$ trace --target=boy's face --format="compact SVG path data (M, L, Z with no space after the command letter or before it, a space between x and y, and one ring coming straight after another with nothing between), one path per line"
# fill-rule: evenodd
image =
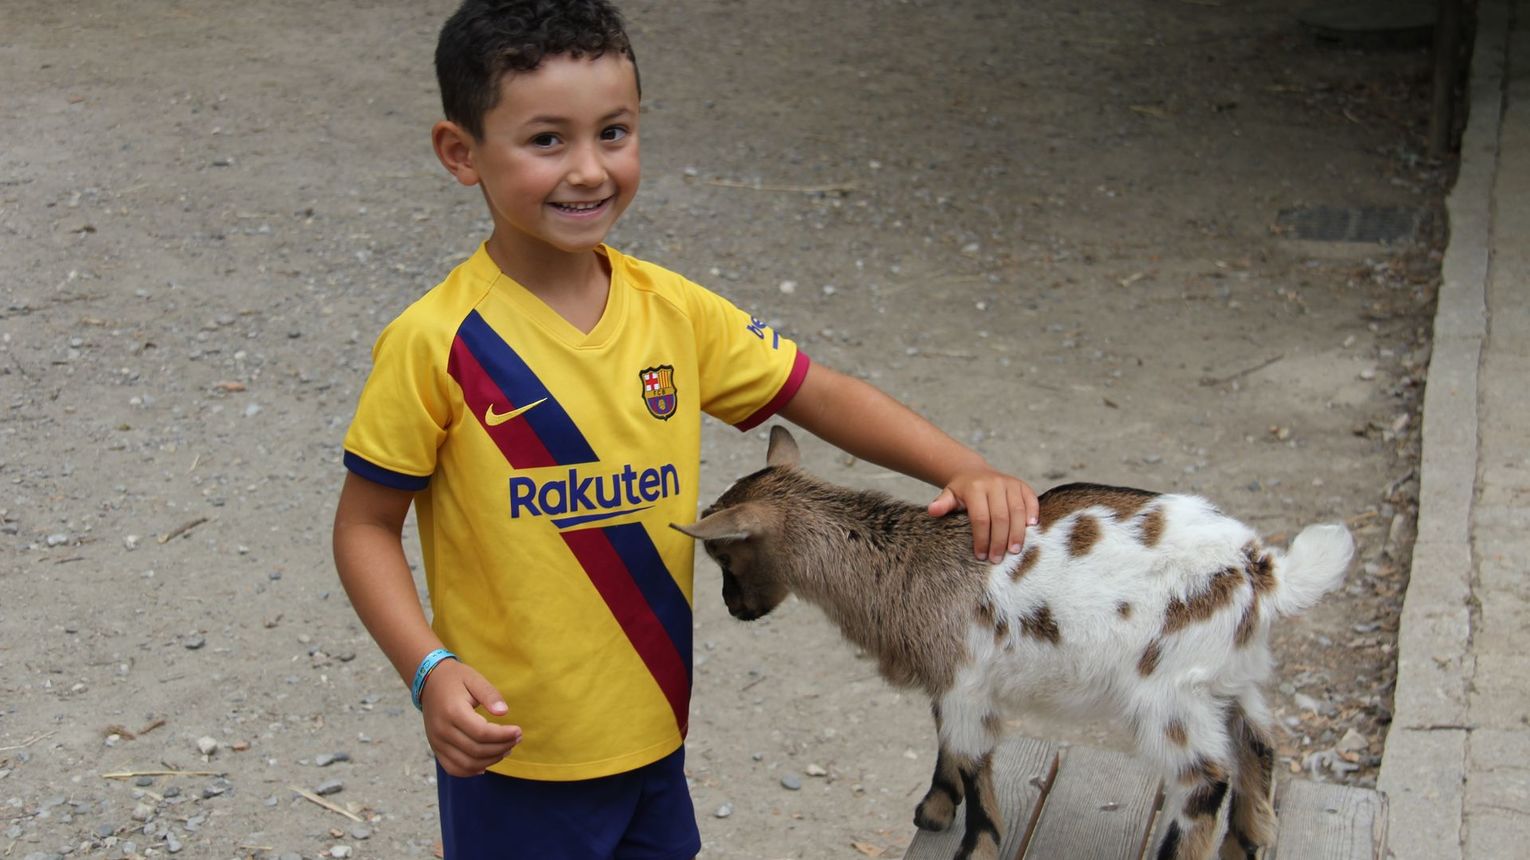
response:
M639 102L634 65L623 55L613 52L594 59L560 55L545 58L535 71L511 73L500 82L500 102L484 116L482 140L468 137L472 169L483 191L496 227L493 240L509 259L545 260L548 254L589 252L601 242L635 195L640 179L638 134Z

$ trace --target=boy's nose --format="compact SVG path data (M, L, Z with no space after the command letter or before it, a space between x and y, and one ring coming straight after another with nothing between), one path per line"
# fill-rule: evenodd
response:
M581 147L573 154L568 173L568 180L570 184L578 186L597 186L603 184L607 174L604 163L599 154L594 147Z

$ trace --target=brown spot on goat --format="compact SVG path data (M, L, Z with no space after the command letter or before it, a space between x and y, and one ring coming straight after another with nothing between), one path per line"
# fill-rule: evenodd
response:
M1132 615L1133 609L1132 605L1128 602L1122 601L1117 604L1116 611L1119 616L1123 619L1130 619Z
M1021 616L1020 621L1023 633L1030 637L1056 645L1060 643L1060 630L1048 605L1044 604Z
M995 644L1003 643L1008 638L1009 632L1009 624L1007 619L1001 616L996 621L994 631Z
M1193 623L1207 620L1219 609L1233 600L1237 590L1244 582L1243 572L1232 568L1226 568L1213 575L1202 590L1183 599L1176 597L1170 601L1166 611L1164 629L1165 634L1173 633Z
M1183 808L1183 821L1189 826L1179 841L1177 857L1212 857L1216 849L1217 814L1228 791L1227 781L1214 781L1196 786L1187 796Z
M1025 549L1018 564L1011 574L1012 581L1018 581L1033 568L1039 559L1040 548L1033 544Z
M1181 721L1176 719L1170 721L1165 728L1165 734L1168 739L1177 746L1182 747L1188 747L1188 738L1185 726Z
M1267 593L1273 590L1276 584L1270 555L1262 549L1257 542L1251 542L1243 548L1245 559L1245 572L1256 593Z
M1040 528L1044 531L1057 522L1078 511L1097 506L1109 508L1118 520L1126 520L1133 516L1159 494L1153 492L1132 488L1125 488L1084 483L1074 483L1052 488L1038 498L1040 508L1039 519Z
M1257 590L1251 597L1250 601L1245 607L1239 621L1235 634L1235 643L1238 648L1246 647L1252 640L1257 630L1259 618L1259 594Z
M1093 517L1081 514L1074 523L1068 542L1068 551L1070 556L1076 558L1086 555L1100 539L1102 533L1099 521Z
M1146 548L1154 548L1161 539L1165 528L1165 514L1161 508L1155 508L1146 513L1142 518L1139 525L1139 533L1141 541Z
M1137 667L1140 676L1146 677L1152 674L1157 668L1161 658L1161 647L1159 641L1155 640L1148 645L1139 659Z
M1213 761L1203 758L1199 758L1184 767L1179 774L1180 783L1187 786L1202 783L1227 782L1227 772L1225 768Z

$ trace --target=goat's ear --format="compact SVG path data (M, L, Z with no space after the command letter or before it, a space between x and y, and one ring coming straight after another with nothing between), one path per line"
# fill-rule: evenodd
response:
M767 458L767 466L772 467L782 466L787 467L796 467L800 460L800 451L791 433L784 427L780 425L773 425L771 429Z
M737 505L708 515L692 525L683 525L671 523L671 527L698 540L745 540L760 532L761 524L757 515L749 510L749 505Z

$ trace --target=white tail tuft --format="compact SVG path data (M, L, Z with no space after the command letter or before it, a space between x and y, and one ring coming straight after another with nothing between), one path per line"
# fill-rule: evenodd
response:
M1275 572L1276 587L1271 597L1273 608L1279 615L1296 615L1315 605L1322 596L1342 584L1354 551L1353 539L1345 527L1337 523L1308 526L1295 538L1286 554L1277 561Z

